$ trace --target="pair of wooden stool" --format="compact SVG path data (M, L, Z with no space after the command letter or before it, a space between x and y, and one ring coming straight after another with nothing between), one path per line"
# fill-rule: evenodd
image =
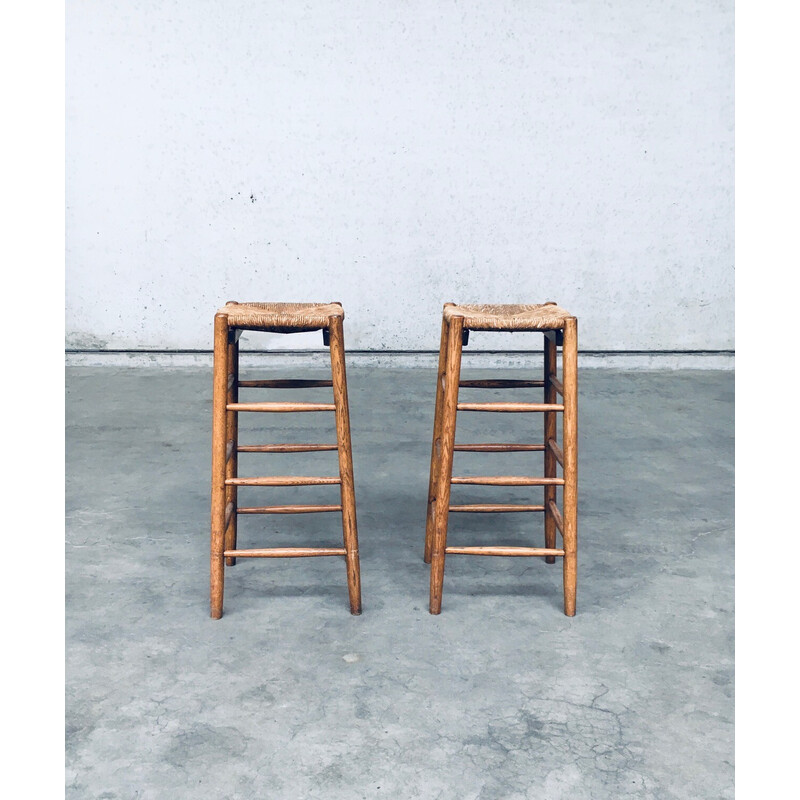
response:
M444 306L437 385L427 513L424 561L431 564L430 613L440 614L445 555L538 556L553 564L558 556L563 559L564 611L569 616L575 615L577 562L577 319L554 303L531 305L457 305L449 303ZM344 312L341 304L229 303L215 315L212 446L211 549L211 617L222 617L225 567L244 557L267 558L345 556L351 614L361 614L360 571L343 329ZM322 330L324 344L330 348L332 380L239 380L239 338L243 330L290 333ZM460 380L461 354L471 331L539 331L544 333L544 372L542 380ZM341 511L344 547L326 548L301 547L237 549L237 516L244 514L289 514ZM448 520L450 512L543 512L545 547L446 546ZM238 444L238 414L242 412L312 412L335 411L337 444ZM543 413L543 443L502 444L498 443L455 444L457 411ZM292 453L338 450L339 476L307 476L238 477L238 453ZM544 456L544 476L452 477L454 451L491 452L542 451ZM277 487L339 484L342 499L339 505L284 505L239 507L237 492L239 486ZM507 486L543 486L544 500L540 505L481 504L449 505L452 484ZM239 388L283 389L332 386L334 403L264 402L239 402ZM459 388L490 388L539 387L544 389L543 403L458 403ZM561 447L558 442L558 414L563 414ZM558 378L558 346L562 346L562 372ZM557 530L562 536L562 548L555 547ZM558 504L558 490L562 491L562 512Z

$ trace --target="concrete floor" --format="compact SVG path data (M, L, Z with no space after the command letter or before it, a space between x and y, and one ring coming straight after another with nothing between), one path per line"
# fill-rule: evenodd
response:
M364 605L360 618L348 613L343 559L248 560L226 571L225 617L212 622L208 609L210 373L204 370L76 368L67 371L67 798L493 799L552 798L733 798L733 375L729 372L636 373L595 370L581 372L578 615L563 616L560 563L549 567L541 559L448 558L441 617L427 613L428 568L421 562L435 375L432 370L349 369ZM243 519L241 546L339 544L338 514ZM449 543L541 543L540 515L453 515ZM243 418L242 442L332 440L332 416L319 414ZM458 440L540 441L538 417L461 413ZM336 474L335 453L242 457L241 474ZM534 474L541 454L457 454L456 471L462 474ZM241 500L333 502L336 486L253 490ZM523 490L454 487L454 502L526 500ZM304 393L306 398L328 396L322 388Z

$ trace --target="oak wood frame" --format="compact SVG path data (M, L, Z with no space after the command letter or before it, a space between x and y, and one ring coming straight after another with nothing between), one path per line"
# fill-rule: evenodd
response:
M445 555L460 555L543 557L550 565L560 556L563 560L564 614L573 617L576 611L577 570L577 318L565 319L563 330L544 331L544 380L460 380L461 349L469 340L463 317L454 316L442 321L427 510L424 561L431 564L429 613L438 615L441 611ZM544 512L545 547L471 546L447 547L448 515L452 512L484 513ZM458 411L542 412L544 441L540 444L455 444L456 416ZM453 477L453 451L490 452L527 451L543 451L544 476L503 476ZM543 505L479 504L450 506L450 487L454 484L545 487ZM458 388L543 387L543 403L459 403ZM557 441L557 416L562 415L562 446ZM558 377L558 346L562 347L562 376ZM558 486L563 487L563 511L558 508ZM563 548L555 546L558 533L562 536ZM557 476L561 466L562 477Z
M220 619L223 613L225 566L235 566L237 558L282 558L340 556L345 558L350 610L354 616L362 612L356 510L345 362L343 319L341 315L328 317L328 324L323 330L323 343L330 348L332 380L239 380L239 340L242 328L229 326L226 313L217 313L214 322L214 369L213 373L210 596L211 618ZM238 514L290 514L336 512L342 512L343 548L284 547L236 549ZM310 411L335 411L337 444L290 444L238 445L238 414L244 412L305 412ZM329 451L338 451L339 476L294 476L238 477L238 452L287 453ZM238 507L238 486L303 486L308 485L340 485L341 505L287 505ZM334 403L240 403L238 398L239 387L281 389L319 387L331 386Z

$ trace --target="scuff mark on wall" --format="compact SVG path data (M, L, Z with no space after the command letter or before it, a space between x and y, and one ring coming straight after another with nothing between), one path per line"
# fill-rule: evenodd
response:
M74 331L67 334L65 344L67 349L73 350L88 351L105 350L108 346L108 340L86 331Z

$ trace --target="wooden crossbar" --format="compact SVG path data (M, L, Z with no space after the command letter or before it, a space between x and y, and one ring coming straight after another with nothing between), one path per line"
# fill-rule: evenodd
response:
M563 534L564 524L562 515L557 505L554 500L550 500L547 505L548 505L548 509L552 516L559 531Z
M470 444L454 444L454 451L465 452L511 452L534 451L542 451L546 448L544 444L527 444L505 443L480 443Z
M489 403L457 403L457 410L462 411L497 412L537 412L560 411L564 410L564 404L500 402L493 402Z
M461 547L449 546L445 548L446 555L454 555L461 554L465 555L527 557L535 556L539 557L544 556L564 556L565 552L563 549L551 548L520 547L510 546L469 546Z
M247 507L241 507L237 510L239 514L292 514L326 512L337 512L342 510L342 505L285 505L281 506Z
M308 548L296 547L294 548L270 548L237 550L227 550L222 554L227 558L286 558L309 557L332 556L342 556L347 554L345 548Z
M239 453L292 453L307 452L328 451L337 450L339 445L333 444L294 444L285 443L281 444L251 445L239 445L237 449Z
M244 388L274 388L278 389L301 388L328 387L332 387L332 380L279 379L274 380L239 380L238 386Z
M547 444L550 450L553 454L557 461L563 468L564 464L564 458L563 453L561 449L555 439L549 439Z
M545 505L523 505L501 504L473 504L471 505L452 505L448 508L450 512L482 513L501 513L524 512L545 512Z
M487 380L463 380L459 382L459 387L464 388L501 388L544 387L544 380L501 379L491 379Z
M297 476L268 476L266 477L256 477L230 478L225 480L225 485L242 486L294 486L317 485L332 485L341 483L341 479L337 477Z
M251 403L229 403L226 407L228 411L247 412L307 412L330 411L335 410L335 404L329 403L283 402L253 402Z
M523 476L460 476L451 478L451 484L468 485L518 486L533 486L564 485L564 478L558 478Z

